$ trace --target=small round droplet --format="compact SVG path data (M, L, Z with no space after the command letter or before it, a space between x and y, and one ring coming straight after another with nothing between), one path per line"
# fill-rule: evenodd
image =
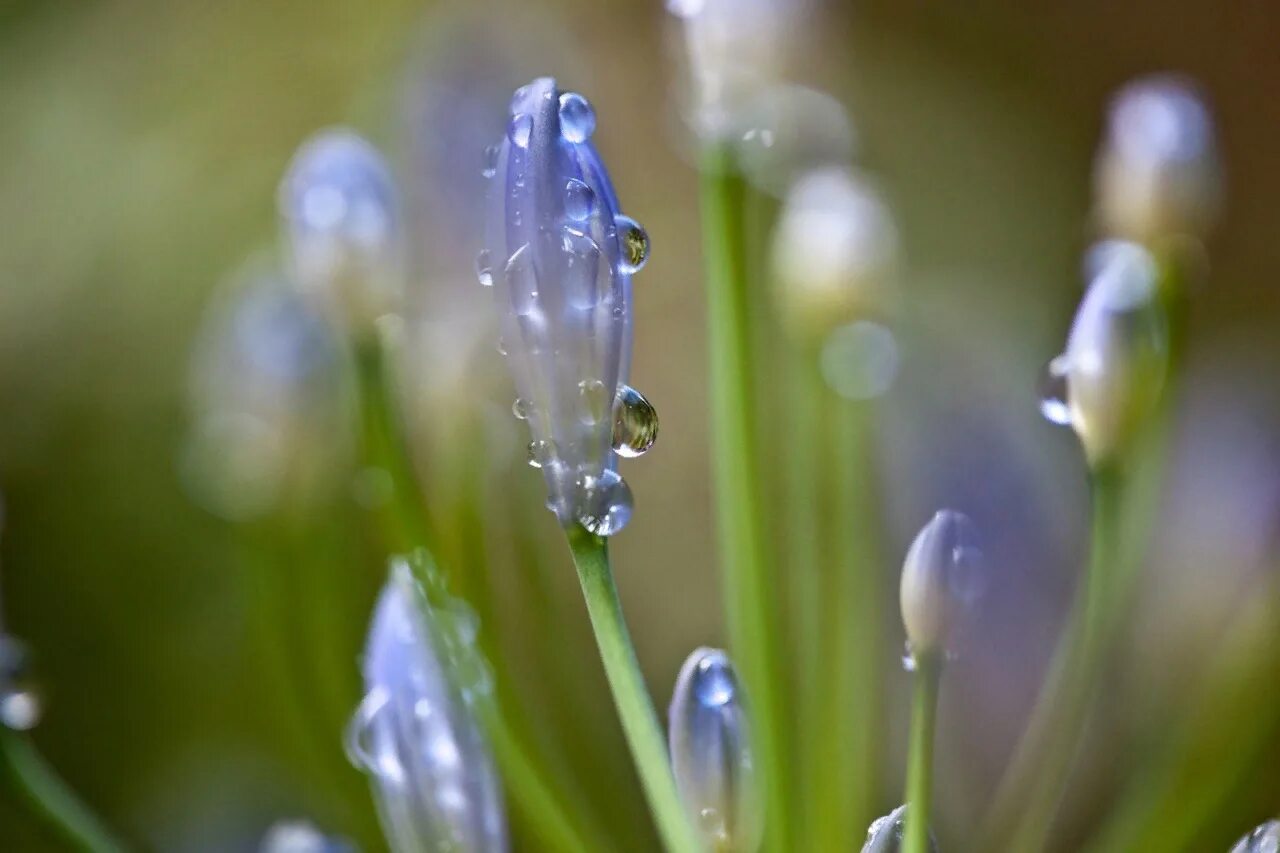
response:
M620 215L615 219L621 257L619 264L620 271L626 274L632 274L639 271L646 264L650 251L650 242L646 231L637 221L624 215Z
M609 399L608 390L603 382L597 379L591 379L578 382L579 393L582 404L581 419L585 424L594 424L603 421L609 410Z
M594 131L596 121L594 111L589 102L582 95L570 92L561 94L559 101L559 112L562 136L569 142L578 143L586 141Z
M526 399L517 397L513 402L512 407L513 415L519 420L528 420L533 410L532 403Z
M495 176L497 167L498 158L500 152L498 146L491 145L484 148L483 155L482 175L486 178L491 178Z
M508 135L512 143L522 149L528 147L533 129L533 116L526 114L520 114L513 117L508 127Z
M612 439L612 446L619 455L628 458L636 458L648 451L656 441L658 435L659 421L656 409L640 392L628 385L624 385L619 391L614 409L614 421Z
M590 533L605 537L612 536L624 528L629 521L633 510L633 499L629 486L616 471L605 469L600 475L580 478L579 482L580 492L577 519Z
M477 256L475 264L477 276L479 283L486 287L490 287L494 284L492 269L491 258L488 250L481 250Z
M736 693L736 686L733 674L729 670L724 659L709 656L698 662L698 672L695 684L695 695L701 705L708 708L722 707L734 700Z
M1039 386L1039 406L1042 416L1056 425L1069 426L1072 420L1067 398L1067 378L1069 371L1069 361L1065 355L1059 355L1049 361L1043 370Z
M584 221L590 217L595 200L594 193L587 184L577 179L569 179L566 185L565 198L565 215L573 221Z
M534 440L529 443L527 450L527 461L529 466L536 469L540 469L554 458L554 447L551 442L543 440Z

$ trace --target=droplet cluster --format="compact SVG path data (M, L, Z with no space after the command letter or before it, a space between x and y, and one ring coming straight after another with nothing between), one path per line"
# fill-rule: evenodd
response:
M618 456L635 457L649 449L657 436L657 416L651 404L627 385L632 337L631 275L643 267L651 250L648 234L638 222L622 214L607 171L591 141L597 122L592 105L579 94L560 91L552 78L540 78L515 91L505 137L484 155L482 173L489 182L489 213L484 248L476 260L478 281L493 288L502 314L501 344L518 392L512 412L530 428L528 463L542 472L548 488L548 506L564 524L579 523L597 535L610 536L625 527L632 510L632 493L616 469Z

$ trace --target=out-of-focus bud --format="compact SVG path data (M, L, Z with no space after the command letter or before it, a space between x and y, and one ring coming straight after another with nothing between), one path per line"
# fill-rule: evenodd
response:
M878 195L864 180L847 169L832 167L809 172L796 181L788 193L774 237L772 259L779 306L788 329L799 339L817 339L841 325L870 316L882 316L890 306L898 240L892 219Z
M40 699L31 679L29 656L25 645L12 636L0 632L0 726L17 731L28 731L38 724L43 711Z
M444 620L429 604L406 563L396 563L376 606L365 652L363 670L367 693L348 729L348 751L353 761L370 775L385 835L395 851L449 850L464 853L486 853L508 849L507 831L500 784L489 748L474 714L455 659L465 647L474 646L474 622L460 635L456 620Z
M699 647L687 658L678 676L669 712L669 738L673 770L680 796L708 850L720 853L751 853L760 847L763 829L761 799L751 749L749 721L736 671L723 650Z
M678 19L682 30L688 66L690 120L696 135L704 142L716 142L739 138L747 126L742 117L749 113L755 98L780 78L791 33L802 18L800 3L783 0L668 0L667 9Z
M1238 841L1232 848L1230 853L1277 853L1280 849L1280 821L1272 820L1260 825Z
M982 593L986 579L976 529L967 516L952 510L940 510L917 535L905 557L900 584L900 605L912 661L943 656L954 650L961 618Z
M338 401L337 348L324 321L287 281L270 271L253 271L230 282L227 293L213 303L193 354L190 383L193 424L184 459L184 477L195 498L209 510L232 521L259 517L288 504L325 494L335 478L348 438Z
M656 433L656 412L627 385L632 341L631 275L643 267L649 252L648 236L638 222L622 215L608 173L590 140L596 121L591 105L580 95L559 90L552 78L539 78L515 92L508 131L484 170L492 182L486 244L476 264L480 283L495 287L502 312L502 344L518 393L512 411L530 426L529 464L542 469L548 489L548 505L564 525L579 523L595 534L609 536L621 530L633 511L630 490L616 470L615 438L628 455L640 455Z
M390 172L380 152L351 130L339 128L322 131L303 144L293 158L278 195L296 281L321 304L337 328L359 335L370 334L378 317L398 309L403 285L404 246L400 208Z
M1123 88L1113 99L1106 135L1095 165L1095 188L1098 213L1104 227L1115 234L1148 243L1157 238L1173 235L1203 236L1215 220L1220 207L1222 178L1211 114L1199 92L1190 83L1167 75L1140 79Z
M327 837L312 824L306 821L279 821L271 826L263 836L258 849L260 853L353 853L355 848L347 842Z
M1092 254L1095 272L1073 322L1064 354L1054 361L1054 371L1065 380L1066 408L1057 410L1076 431L1091 465L1107 462L1122 454L1158 406L1165 383L1168 366L1168 331L1164 309L1157 293L1157 266L1151 255L1138 244L1117 241Z
M904 804L895 809L889 814L876 819L869 828L866 840L861 853L896 853L900 850L905 829L905 818L908 806ZM933 853L937 851L936 841L930 832L929 843L929 850Z

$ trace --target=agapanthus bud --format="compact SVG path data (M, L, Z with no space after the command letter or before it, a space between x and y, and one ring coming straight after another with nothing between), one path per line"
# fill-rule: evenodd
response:
M985 586L982 553L979 546L976 529L967 516L952 510L943 510L936 513L916 536L905 557L900 584L900 606L912 658L935 657L953 650L956 639L959 618L975 601Z
M1055 363L1066 384L1066 413L1092 464L1108 461L1124 450L1158 405L1164 387L1168 366L1168 336L1165 312L1157 293L1157 266L1151 255L1138 244L1112 241L1093 253L1095 272L1073 322L1065 352Z
M890 301L892 277L897 255L898 237L891 217L875 191L862 179L848 169L833 167L812 171L797 180L788 193L773 240L773 265L779 307L791 332L801 338L819 337L837 326L884 313Z
M481 283L495 287L502 312L502 342L518 393L513 412L531 426L530 463L543 471L549 494L548 504L563 524L579 523L598 535L613 535L625 525L631 514L631 492L616 470L614 423L623 422L623 434L616 439L634 456L652 443L650 438L624 434L634 427L650 434L656 427L656 415L646 401L627 386L632 336L631 276L646 262L650 245L643 227L621 213L608 173L590 141L596 122L591 106L581 95L560 91L552 78L539 78L517 91L512 101L509 129L485 170L492 183L486 245L477 262ZM634 407L619 417L619 405Z
M403 282L403 239L400 207L389 169L377 149L353 131L339 128L319 132L299 148L280 187L279 204L297 282L317 299L339 328L366 335L377 318L398 308Z
M866 840L861 853L896 853L900 850L905 829L905 821L908 805L903 804L889 814L876 819L869 828ZM929 851L936 853L937 847L936 841L930 832L929 841Z
M1260 825L1238 841L1231 849L1230 853L1277 853L1280 849L1280 821L1272 820Z
M1169 235L1202 236L1216 218L1221 202L1221 174L1212 119L1206 104L1193 86L1172 76L1155 76L1137 80L1121 90L1113 100L1106 135L1095 166L1095 190L1099 215L1106 229L1121 236L1143 241Z
M673 770L680 796L709 851L751 853L759 848L763 831L761 798L751 748L750 723L735 669L723 650L700 647L687 658L678 676L669 712L669 738Z
M348 750L354 762L369 773L385 834L395 851L449 850L464 853L485 853L507 850L507 831L500 784L489 748L462 688L449 649L460 643L474 643L474 637L451 638L412 575L408 565L397 562L377 603L365 651L363 670L367 692L348 731Z
M353 853L355 848L348 842L328 837L308 821L294 820L292 821L280 821L272 825L263 836L258 848L258 853Z

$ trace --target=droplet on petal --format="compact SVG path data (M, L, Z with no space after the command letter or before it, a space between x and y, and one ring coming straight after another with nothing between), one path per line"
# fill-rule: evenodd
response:
M637 221L629 217L620 215L615 219L621 259L619 263L620 271L629 274L637 272L646 264L650 251L650 242L646 231Z
M577 520L589 532L602 537L612 536L624 528L630 519L633 508L633 498L629 487L621 476L613 469L606 469L598 476L579 477L578 488L579 502Z
M593 192L587 184L575 178L569 180L566 185L565 196L565 208L566 216L575 221L583 221L589 218L595 201Z
M659 428L659 420L655 407L639 392L627 384L620 388L614 406L613 448L621 456L627 458L636 458L648 451L656 441Z
M559 95L559 115L562 136L570 142L579 143L586 141L594 132L596 121L594 111L589 102L580 94L569 92Z
M1045 419L1060 426L1069 426L1071 422L1071 415L1067 400L1067 376L1069 372L1069 363L1065 355L1059 355L1049 361L1045 366L1039 383L1040 412Z
M476 260L476 271L478 280L480 284L486 287L491 287L493 284L493 275L490 255L487 250L481 250L478 254Z
M533 117L527 114L520 114L513 117L508 127L508 135L512 143L522 149L528 147L533 127Z

